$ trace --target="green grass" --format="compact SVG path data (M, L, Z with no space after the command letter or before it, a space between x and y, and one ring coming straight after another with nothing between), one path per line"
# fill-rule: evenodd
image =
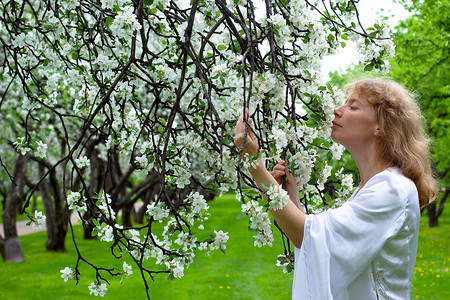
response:
M450 208L447 207L439 219L439 227L428 228L428 221L426 213L422 215L420 227L418 251L417 256L411 296L412 299L422 299L426 300L441 299L450 299L450 295L449 288L450 284L449 265L450 259L449 255L450 247Z
M275 265L276 257L282 250L279 233L275 233L274 247L257 248L253 246L252 233L247 230L248 219L235 219L240 212L240 206L233 196L227 195L210 202L211 210L210 226L205 226L205 231L209 228L220 229L229 232L230 238L227 244L226 255L219 251L213 252L208 256L199 253L194 262L185 272L185 278L168 281L165 274L155 277L155 282L150 282L150 296L155 299L291 299L292 274L285 274ZM74 279L65 283L60 277L59 271L67 266L74 268L76 253L69 235L67 239L68 253L48 253L45 249L46 232L41 232L20 237L25 254L25 263L1 263L0 282L0 299L84 299L89 297L88 285L94 280L93 270L85 264L81 265L80 283L76 286ZM415 276L413 282L412 299L449 299L448 287L450 283L448 272L449 229L450 225L449 210L440 219L440 227L428 229L426 215L422 216ZM92 240L88 241L82 239L81 228L77 225L75 235L79 237L78 244L83 256L105 267L120 267L122 260L113 260L107 243ZM145 299L146 295L142 280L134 267L134 273L121 285L118 278L111 279L105 299ZM129 257L126 262L131 263Z
M257 248L253 246L253 233L247 230L248 218L239 219L235 217L240 214L240 204L235 200L233 195L228 195L210 202L211 209L210 226L205 223L205 232L210 228L229 232L230 238L227 243L226 255L219 251L211 252L210 256L199 253L194 262L185 272L184 278L168 281L166 273L155 277L155 282L149 282L151 299L289 299L291 295L292 274L284 274L279 267L275 266L277 255L283 252L279 234L275 233L274 247ZM72 279L66 283L60 277L60 270L67 266L74 268L76 253L68 235L67 242L68 253L49 253L45 251L46 232L20 237L25 254L25 262L19 264L11 263L3 264L0 274L0 299L83 299L89 296L88 286L94 279L93 270L84 264L81 269L80 282L77 287ZM105 299L146 299L145 288L135 265L133 274L121 284L119 279L111 279ZM120 267L122 261L113 261L107 243L95 241L87 241L80 238L78 245L84 256L106 267ZM80 227L76 226L75 236L82 237ZM129 257L126 262L131 263Z

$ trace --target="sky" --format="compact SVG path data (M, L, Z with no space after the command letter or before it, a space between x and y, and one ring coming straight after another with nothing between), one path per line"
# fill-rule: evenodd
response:
M378 14L380 13L384 16L390 16L386 22L392 29L401 20L406 18L411 14L401 5L388 0L361 0L357 5L358 11L360 15L360 20L365 28L370 27L379 19ZM327 56L323 61L322 72L324 79L327 80L329 71L344 70L353 63L358 63L359 59L359 55L356 50L355 46L349 42L346 47L342 49L336 54L331 56Z

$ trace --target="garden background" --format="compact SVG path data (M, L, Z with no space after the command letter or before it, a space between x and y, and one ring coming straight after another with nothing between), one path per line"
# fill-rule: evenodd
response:
M450 277L448 273L450 211L444 209L449 192L449 157L448 148L450 135L449 116L449 52L448 44L450 29L449 21L450 7L449 1L398 1L410 12L410 17L402 21L393 29L397 55L390 59L391 69L389 75L417 93L425 117L433 148L434 170L441 183L442 192L435 203L427 208L422 214L418 253L412 291L412 299L449 299ZM211 217L204 221L205 227L222 229L229 232L230 239L226 244L225 255L218 251L206 256L202 253L196 254L195 263L184 270L185 275L182 279L167 280L167 274L157 275L154 282L149 281L149 292L152 299L290 299L292 274L286 274L276 265L276 257L285 250L278 231L274 229L274 247L253 247L253 233L247 230L248 219L237 218L241 208L233 193L209 201ZM19 237L25 256L24 263L2 263L0 275L0 299L85 299L89 294L87 287L95 275L92 269L82 264L80 268L82 275L78 287L73 279L65 283L58 272L68 266L74 268L76 254L70 229L66 237L66 253L48 252L44 246L48 237L45 231ZM120 277L110 279L105 299L144 299L147 295L137 267L133 268L133 274L121 284ZM77 247L89 261L102 266L121 268L121 262L116 262L104 253L109 253L108 244L95 240L84 240L77 238ZM355 64L347 69L329 73L331 85L341 87L353 78L360 76L375 66ZM346 172L355 173L355 166L346 163ZM80 226L73 226L77 236L84 236ZM37 198L37 209L44 211L42 200ZM2 184L2 207L4 211L6 198ZM153 232L162 232L162 227L155 223ZM15 154L2 154L3 162ZM349 161L348 153L344 153L343 161ZM26 215L19 215L18 220L26 220ZM11 175L2 173L4 179Z

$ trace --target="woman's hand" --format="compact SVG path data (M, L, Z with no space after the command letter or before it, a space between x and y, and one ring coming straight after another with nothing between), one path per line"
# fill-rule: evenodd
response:
M299 198L299 192L297 184L295 178L288 172L288 168L285 165L285 160L280 160L273 170L271 174L277 182L289 195L292 202L293 201L295 205L301 209Z
M248 153L251 156L255 155L259 150L258 139L254 133L252 123L252 119L248 117L248 123L249 125L246 131L247 124L244 121L244 113L241 113L236 125L235 130L235 135L234 142L240 152L242 148L242 156ZM248 108L245 112L245 117L249 116L248 115Z

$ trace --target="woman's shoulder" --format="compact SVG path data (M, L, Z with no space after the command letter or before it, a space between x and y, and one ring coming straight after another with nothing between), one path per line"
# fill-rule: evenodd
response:
M355 198L366 198L368 195L370 198L375 197L382 202L388 202L392 205L397 205L404 206L411 201L418 201L418 193L415 185L413 181L404 175L398 167L390 167L373 176L358 193Z
M403 174L400 168L396 167L389 167L372 177L367 184L368 188L375 186L378 184L383 183L390 185L392 188L404 190L406 192L417 192L414 182Z

